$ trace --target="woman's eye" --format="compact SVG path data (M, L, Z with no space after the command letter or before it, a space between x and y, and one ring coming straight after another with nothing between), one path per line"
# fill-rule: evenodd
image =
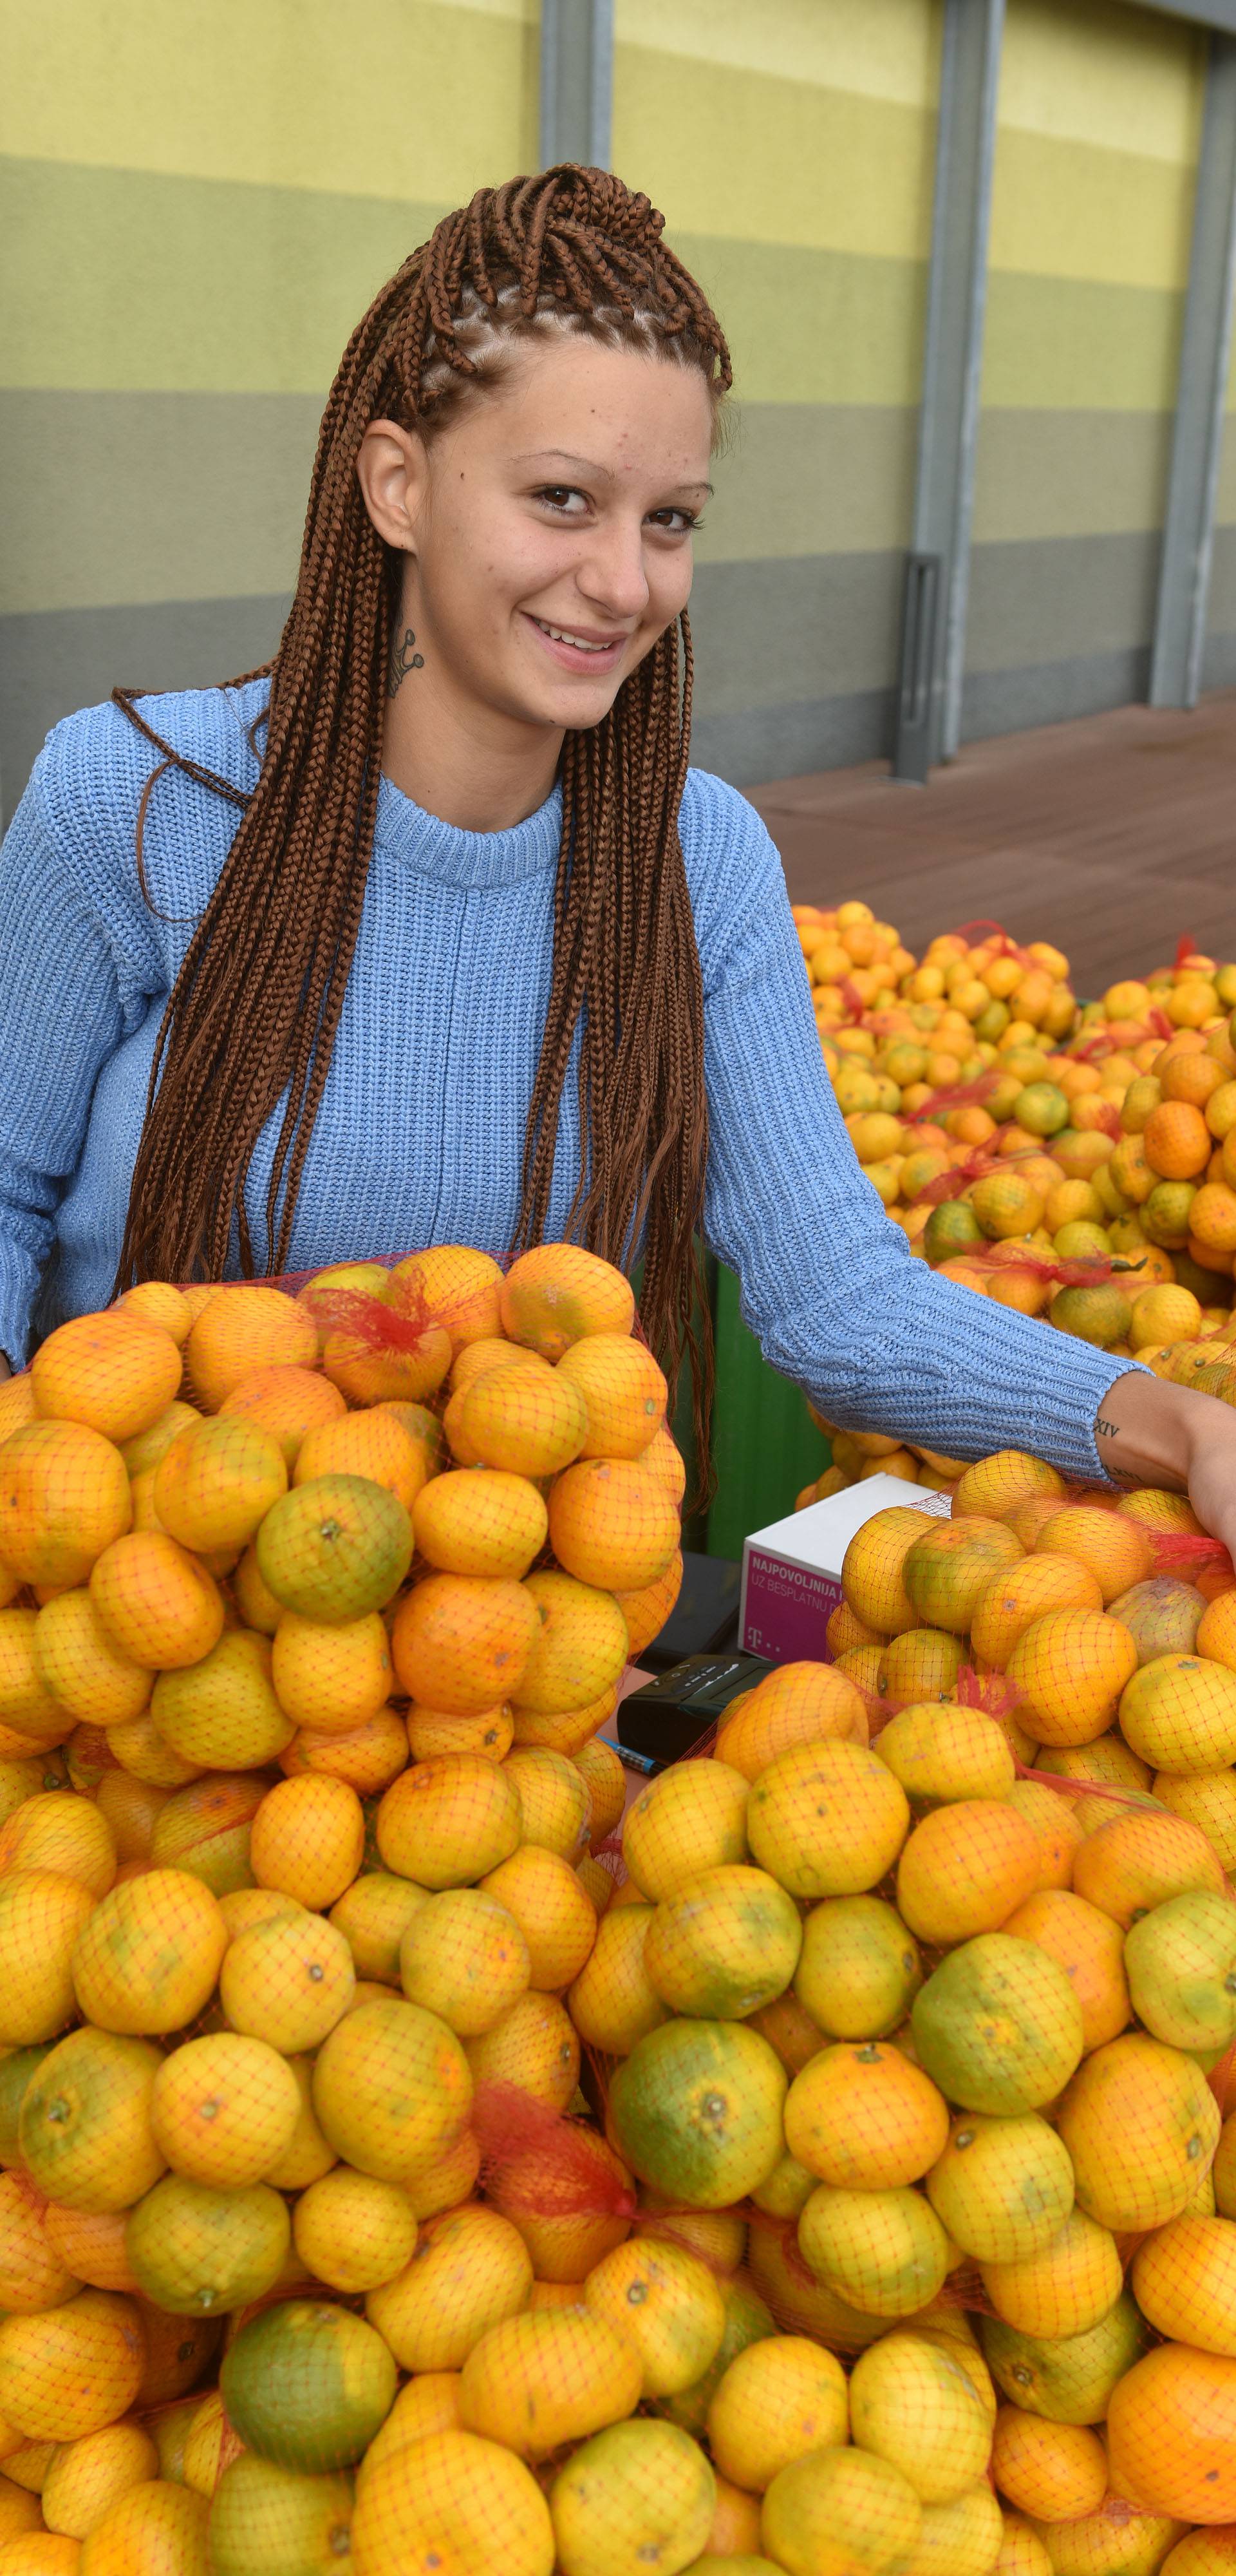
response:
M587 508L585 496L573 487L552 486L539 488L536 497L565 515L579 515L578 511L571 509L569 504L578 503Z
M702 520L698 515L686 509L669 507L651 514L653 524L661 527L671 534L694 534L702 528Z

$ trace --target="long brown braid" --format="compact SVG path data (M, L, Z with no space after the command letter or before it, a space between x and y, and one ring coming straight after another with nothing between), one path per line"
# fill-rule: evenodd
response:
M479 194L444 220L383 289L350 338L321 423L295 598L273 663L263 763L253 796L173 750L139 716L133 690L113 695L168 762L245 808L215 890L197 923L159 1029L121 1254L117 1287L145 1277L222 1276L235 1222L245 1275L288 1266L297 1197L358 935L373 840L381 763L385 679L401 569L368 518L354 467L366 427L384 417L430 434L501 370L512 343L567 329L700 368L718 402L732 380L725 339L701 291L661 238L663 216L609 173L568 165ZM623 1263L643 1228L642 1318L652 1345L673 1372L690 1346L698 1430L706 1423L712 1364L697 1250L707 1147L702 982L677 821L688 756L692 667L686 614L681 675L675 629L658 639L595 729L567 732L560 763L563 802L550 997L526 1129L516 1250L542 1239L548 1216L559 1107L577 1026L584 1164L567 1231L606 1258ZM265 1208L265 1259L256 1256L243 1192L258 1135L286 1094Z

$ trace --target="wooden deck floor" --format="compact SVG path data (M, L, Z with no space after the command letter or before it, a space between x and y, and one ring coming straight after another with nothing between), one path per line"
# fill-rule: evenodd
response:
M997 919L1016 939L1046 938L1069 955L1076 991L1092 997L1119 975L1144 972L1172 957L1183 933L1220 958L1236 957L1236 690L1211 696L1192 714L1163 713L1136 706L1094 718L974 744L922 789L892 782L883 763L773 782L748 791L780 849L792 900L825 904L861 896L918 951L933 934L978 919Z

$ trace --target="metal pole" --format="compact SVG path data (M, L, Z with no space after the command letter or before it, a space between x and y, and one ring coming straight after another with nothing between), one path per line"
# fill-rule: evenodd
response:
M1152 707L1192 708L1200 693L1229 362L1236 253L1236 39L1211 35L1196 189L1190 271L1181 346L1179 378L1148 695Z
M955 756L960 738L975 458L978 427L997 93L1006 0L945 0L933 211L911 560L938 559L940 571L930 635L923 635L921 593L907 583L907 620L892 775L922 782L931 763ZM927 672L912 683L907 675L911 601L915 602L917 655L928 655Z
M542 0L540 48L540 158L543 169L565 160L608 169L611 153L614 25L614 0Z

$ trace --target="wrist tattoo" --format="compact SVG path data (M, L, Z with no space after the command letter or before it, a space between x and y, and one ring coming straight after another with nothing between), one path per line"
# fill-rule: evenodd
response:
M424 668L424 656L413 649L416 641L414 629L407 627L401 638L393 633L388 657L387 690L388 698L393 699L408 671Z
M1100 1415L1096 1418L1095 1429L1097 1437L1119 1437L1119 1426Z

